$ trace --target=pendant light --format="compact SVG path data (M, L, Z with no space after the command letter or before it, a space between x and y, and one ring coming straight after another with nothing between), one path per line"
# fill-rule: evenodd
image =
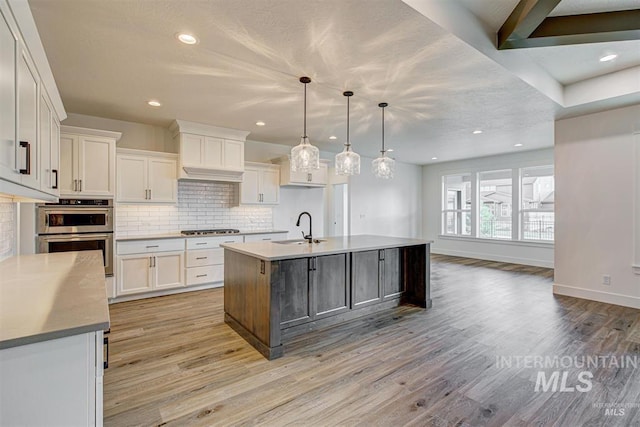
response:
M395 160L386 156L387 149L385 151L384 134L384 108L389 105L386 103L381 103L377 105L382 108L382 143L381 156L372 161L373 173L377 178L386 179L390 179L394 177Z
M298 80L304 84L304 132L300 144L292 148L291 153L291 157L290 168L292 172L300 171L303 172L310 172L320 168L319 157L319 152L318 148L310 144L306 129L306 113L307 99L306 92L307 84L311 82L310 77L302 77Z
M346 91L342 94L347 98L347 137L344 150L335 156L335 166L337 175L356 175L360 173L360 157L358 154L351 150L351 145L349 137L350 113L350 105L349 101L351 96L353 96L353 91Z

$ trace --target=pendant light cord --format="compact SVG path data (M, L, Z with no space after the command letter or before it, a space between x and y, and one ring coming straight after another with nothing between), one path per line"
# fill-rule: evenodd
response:
M347 96L347 139L346 144L348 148L351 144L350 143L349 135L350 123L350 96Z
M385 109L386 108L382 107L382 154L386 153L385 152Z
M307 83L304 83L304 126L303 124L304 133L303 137L306 141L307 135L306 121L307 109Z

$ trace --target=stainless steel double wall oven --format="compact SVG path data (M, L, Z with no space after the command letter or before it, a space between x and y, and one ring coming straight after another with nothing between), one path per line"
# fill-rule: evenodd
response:
M74 199L60 199L59 203L40 204L37 208L37 215L38 253L45 253L90 250L102 250L106 276L113 276L113 201L109 199L86 200Z

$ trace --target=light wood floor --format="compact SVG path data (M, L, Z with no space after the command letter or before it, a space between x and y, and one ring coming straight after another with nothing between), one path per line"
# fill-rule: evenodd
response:
M534 392L538 368L498 368L496 357L547 355L551 356L640 355L640 310L552 295L552 270L440 256L432 257L432 296L434 305L431 310L404 307L302 337L286 346L284 358L269 362L223 323L223 289L216 289L111 305L110 366L105 373L105 426L161 425L376 426L475 426L479 425L540 426L640 426L640 407L626 408L624 416L607 415L597 404L616 403L640 406L640 368L593 368L593 389L588 392ZM569 385L575 385L579 369L570 368Z

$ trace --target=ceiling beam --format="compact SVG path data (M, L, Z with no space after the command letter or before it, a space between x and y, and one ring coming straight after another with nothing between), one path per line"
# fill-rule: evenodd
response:
M546 2L546 9L560 0L522 0L500 30L498 34L498 50L593 43L633 40L640 40L640 9L565 16L547 17L540 20L540 16L544 11L542 5L537 5L542 1Z
M498 49L504 49L513 48L512 44L528 38L540 25L560 2L562 0L521 0L504 23L498 32Z

